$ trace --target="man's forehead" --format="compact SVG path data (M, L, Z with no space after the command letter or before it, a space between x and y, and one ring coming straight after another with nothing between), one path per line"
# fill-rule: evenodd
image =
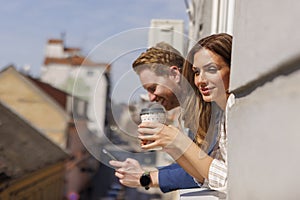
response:
M143 70L139 73L139 78L140 78L142 82L150 82L152 79L152 82L158 78L160 77L151 70L149 69L145 69Z
M149 70L143 70L139 75L140 80L143 85L148 84L158 84L162 83L160 84L167 82L169 78L166 76L161 76L154 73L153 71Z

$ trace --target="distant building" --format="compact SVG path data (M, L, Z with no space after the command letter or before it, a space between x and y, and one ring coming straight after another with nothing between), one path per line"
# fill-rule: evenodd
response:
M17 114L0 101L0 134L1 132L0 147L0 199L7 200L22 200L26 199L39 200L59 200L63 199L64 179L65 161L69 156L60 148L43 135L40 131L29 124L22 116Z
M0 100L20 116L27 120L30 124L40 130L40 132L59 146L64 149L66 148L68 123L70 118L68 114L60 104L41 89L35 85L32 81L21 74L11 65L0 72Z
M78 48L66 48L63 40L55 39L49 39L46 48L46 53L43 66L41 72L41 80L69 93L87 100L89 104L87 114L90 121L88 125L89 129L94 132L97 136L101 137L103 134L106 121L106 116L107 102L109 98L108 94L110 82L109 77L110 65L106 63L95 63L88 58L81 55L81 50Z
M235 0L185 0L189 18L189 26L188 30L189 40L189 49L200 39L209 35L216 33L227 33L232 34L233 30L233 22L234 12Z
M24 76L31 81L38 87L59 103L62 108L69 114L70 118L68 125L67 132L67 138L66 151L70 154L70 158L66 164L65 181L65 196L76 195L80 196L81 193L89 194L88 190L91 187L92 179L98 169L99 163L97 159L93 155L99 152L92 151L92 147L98 145L97 139L95 135L90 132L87 127L87 121L88 123L87 114L87 101L71 95L50 85L39 80L28 76ZM71 106L73 101L73 107Z
M184 55L185 44L184 39L184 21L182 20L159 19L153 19L152 21L151 19L151 24L149 32L148 45L149 47L153 46L158 43L163 41L171 45Z
M66 167L64 185L64 189L65 195L72 193L79 194L83 192L87 193L88 188L91 187L91 179L98 169L99 162L92 154L96 152L88 152L93 149L89 146L97 146L97 137L88 130L87 125L88 120L87 115L87 101L67 93L39 80L20 73L11 65L0 73L0 81L1 85L0 90L0 98L19 115L29 120L28 122L39 129L48 138L63 148L70 156L66 163ZM55 110L59 110L69 117L64 121L66 126L64 131L53 135L52 131L61 123L54 120L62 120L55 114ZM48 104L55 105L52 109L47 107ZM22 88L21 92L15 88Z

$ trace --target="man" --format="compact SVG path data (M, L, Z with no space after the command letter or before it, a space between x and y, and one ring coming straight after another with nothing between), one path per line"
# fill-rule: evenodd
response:
M181 73L184 61L184 59L178 51L166 43L162 42L153 47L148 49L143 53L134 61L133 66L134 71L137 73L144 88L147 90L150 101L154 102L158 102L164 106L167 111L171 110L179 106L184 96L180 86L181 78ZM150 187L160 187L162 192L167 192L183 188L192 188L199 187L190 175L185 172L178 164L174 164L149 172L143 169L136 160L128 158L124 162L114 161L110 161L111 165L117 168L115 174L119 179L121 184L130 187L139 187L144 186L147 190Z
M134 71L137 73L143 86L147 90L149 97L150 101L155 101L160 103L164 106L166 110L170 110L174 108L179 106L180 96L181 89L179 84L181 79L181 72L184 60L180 53L169 45L165 43L159 43L154 47L149 49L144 53L143 53L134 61L133 66Z

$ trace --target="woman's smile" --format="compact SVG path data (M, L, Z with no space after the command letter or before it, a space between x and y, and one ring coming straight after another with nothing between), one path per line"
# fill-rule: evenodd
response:
M202 95L207 96L209 96L212 92L214 88L215 87L200 87L200 91Z

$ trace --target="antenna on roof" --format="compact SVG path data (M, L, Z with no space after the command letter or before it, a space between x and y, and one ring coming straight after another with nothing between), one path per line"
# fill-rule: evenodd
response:
M31 65L27 64L26 64L22 66L21 71L23 74L28 75L29 75L31 69Z
M64 32L61 32L60 36L61 34L61 40L63 41L64 47L65 45L66 32L62 31Z

